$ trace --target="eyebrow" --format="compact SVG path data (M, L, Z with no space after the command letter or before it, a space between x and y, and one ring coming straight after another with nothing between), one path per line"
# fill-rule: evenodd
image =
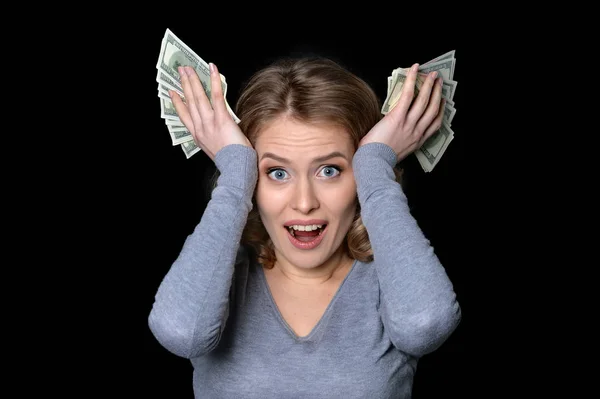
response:
M312 163L319 163L327 160L332 158L341 157L348 161L347 157L342 152L336 151L329 154L319 157L313 159ZM270 152L265 152L261 157L261 161L266 158L270 158L282 163L291 163L288 159L281 157Z

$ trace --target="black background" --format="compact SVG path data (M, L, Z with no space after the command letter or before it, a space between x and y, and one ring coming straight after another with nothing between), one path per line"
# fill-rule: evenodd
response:
M503 380L495 373L502 356L491 336L489 292L497 279L493 275L495 256L489 227L500 217L490 206L491 189L495 183L489 167L482 168L492 150L484 147L493 133L494 108L489 89L491 67L510 46L487 21L424 6L420 12L405 13L399 8L379 8L347 18L335 13L278 13L269 17L238 10L222 15L208 6L202 18L186 16L185 5L170 5L182 18L164 18L169 8L139 18L129 14L115 20L116 36L121 38L119 68L127 77L119 87L95 87L123 110L113 125L102 130L97 139L112 152L100 154L99 161L112 167L100 176L110 189L96 193L114 211L107 218L111 232L103 242L116 251L109 254L112 267L102 273L110 283L104 286L100 304L107 298L102 313L95 316L97 329L103 333L98 340L98 352L110 366L102 368L97 380L106 387L116 385L115 392L147 398L192 398L192 369L189 361L172 355L159 345L146 325L156 290L188 235L198 222L208 199L207 184L215 166L202 151L188 160L179 146L173 146L160 112L155 69L165 28L169 28L207 62L214 62L228 81L227 101L233 108L244 82L257 70L279 56L317 54L331 57L371 84L382 101L386 97L387 78L393 69L424 62L455 49L457 90L454 99L457 111L451 126L456 136L433 173L424 173L413 155L405 160L407 194L415 217L432 243L453 282L463 311L463 321L442 348L420 360L414 384L414 398L457 397L480 392L478 385L483 384L486 393ZM99 38L99 46L112 45L108 36Z

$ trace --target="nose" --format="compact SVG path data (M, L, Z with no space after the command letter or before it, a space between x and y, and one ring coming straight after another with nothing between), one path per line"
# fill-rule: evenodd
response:
M295 188L291 202L292 208L304 214L308 214L314 210L319 208L319 202L315 188L313 184L308 180L310 179L299 179L298 183Z

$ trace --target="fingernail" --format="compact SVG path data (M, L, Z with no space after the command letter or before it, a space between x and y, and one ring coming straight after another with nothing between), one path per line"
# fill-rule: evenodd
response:
M210 72L214 74L215 70L215 67L213 63L209 63L209 66Z
M412 72L416 72L418 70L419 64L417 63L413 65L412 68Z

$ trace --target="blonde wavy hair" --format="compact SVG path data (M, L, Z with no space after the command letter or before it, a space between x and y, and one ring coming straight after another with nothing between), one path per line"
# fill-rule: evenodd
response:
M282 58L259 71L250 78L240 95L236 105L235 113L241 120L239 126L254 147L261 131L271 122L283 115L293 118L300 122L310 124L332 124L340 126L350 134L356 152L360 141L381 118L381 103L372 88L363 80L333 60L321 57ZM259 262L267 268L272 268L276 260L273 244L261 220L254 195L252 200L253 207L248 216L241 240L241 244L251 248L254 252ZM357 211L346 237L342 244L350 258L365 262L372 262L373 253L366 228L362 222L359 203L357 200ZM219 175L218 168L211 180L211 189L215 188ZM394 168L397 183L402 183L402 170Z

